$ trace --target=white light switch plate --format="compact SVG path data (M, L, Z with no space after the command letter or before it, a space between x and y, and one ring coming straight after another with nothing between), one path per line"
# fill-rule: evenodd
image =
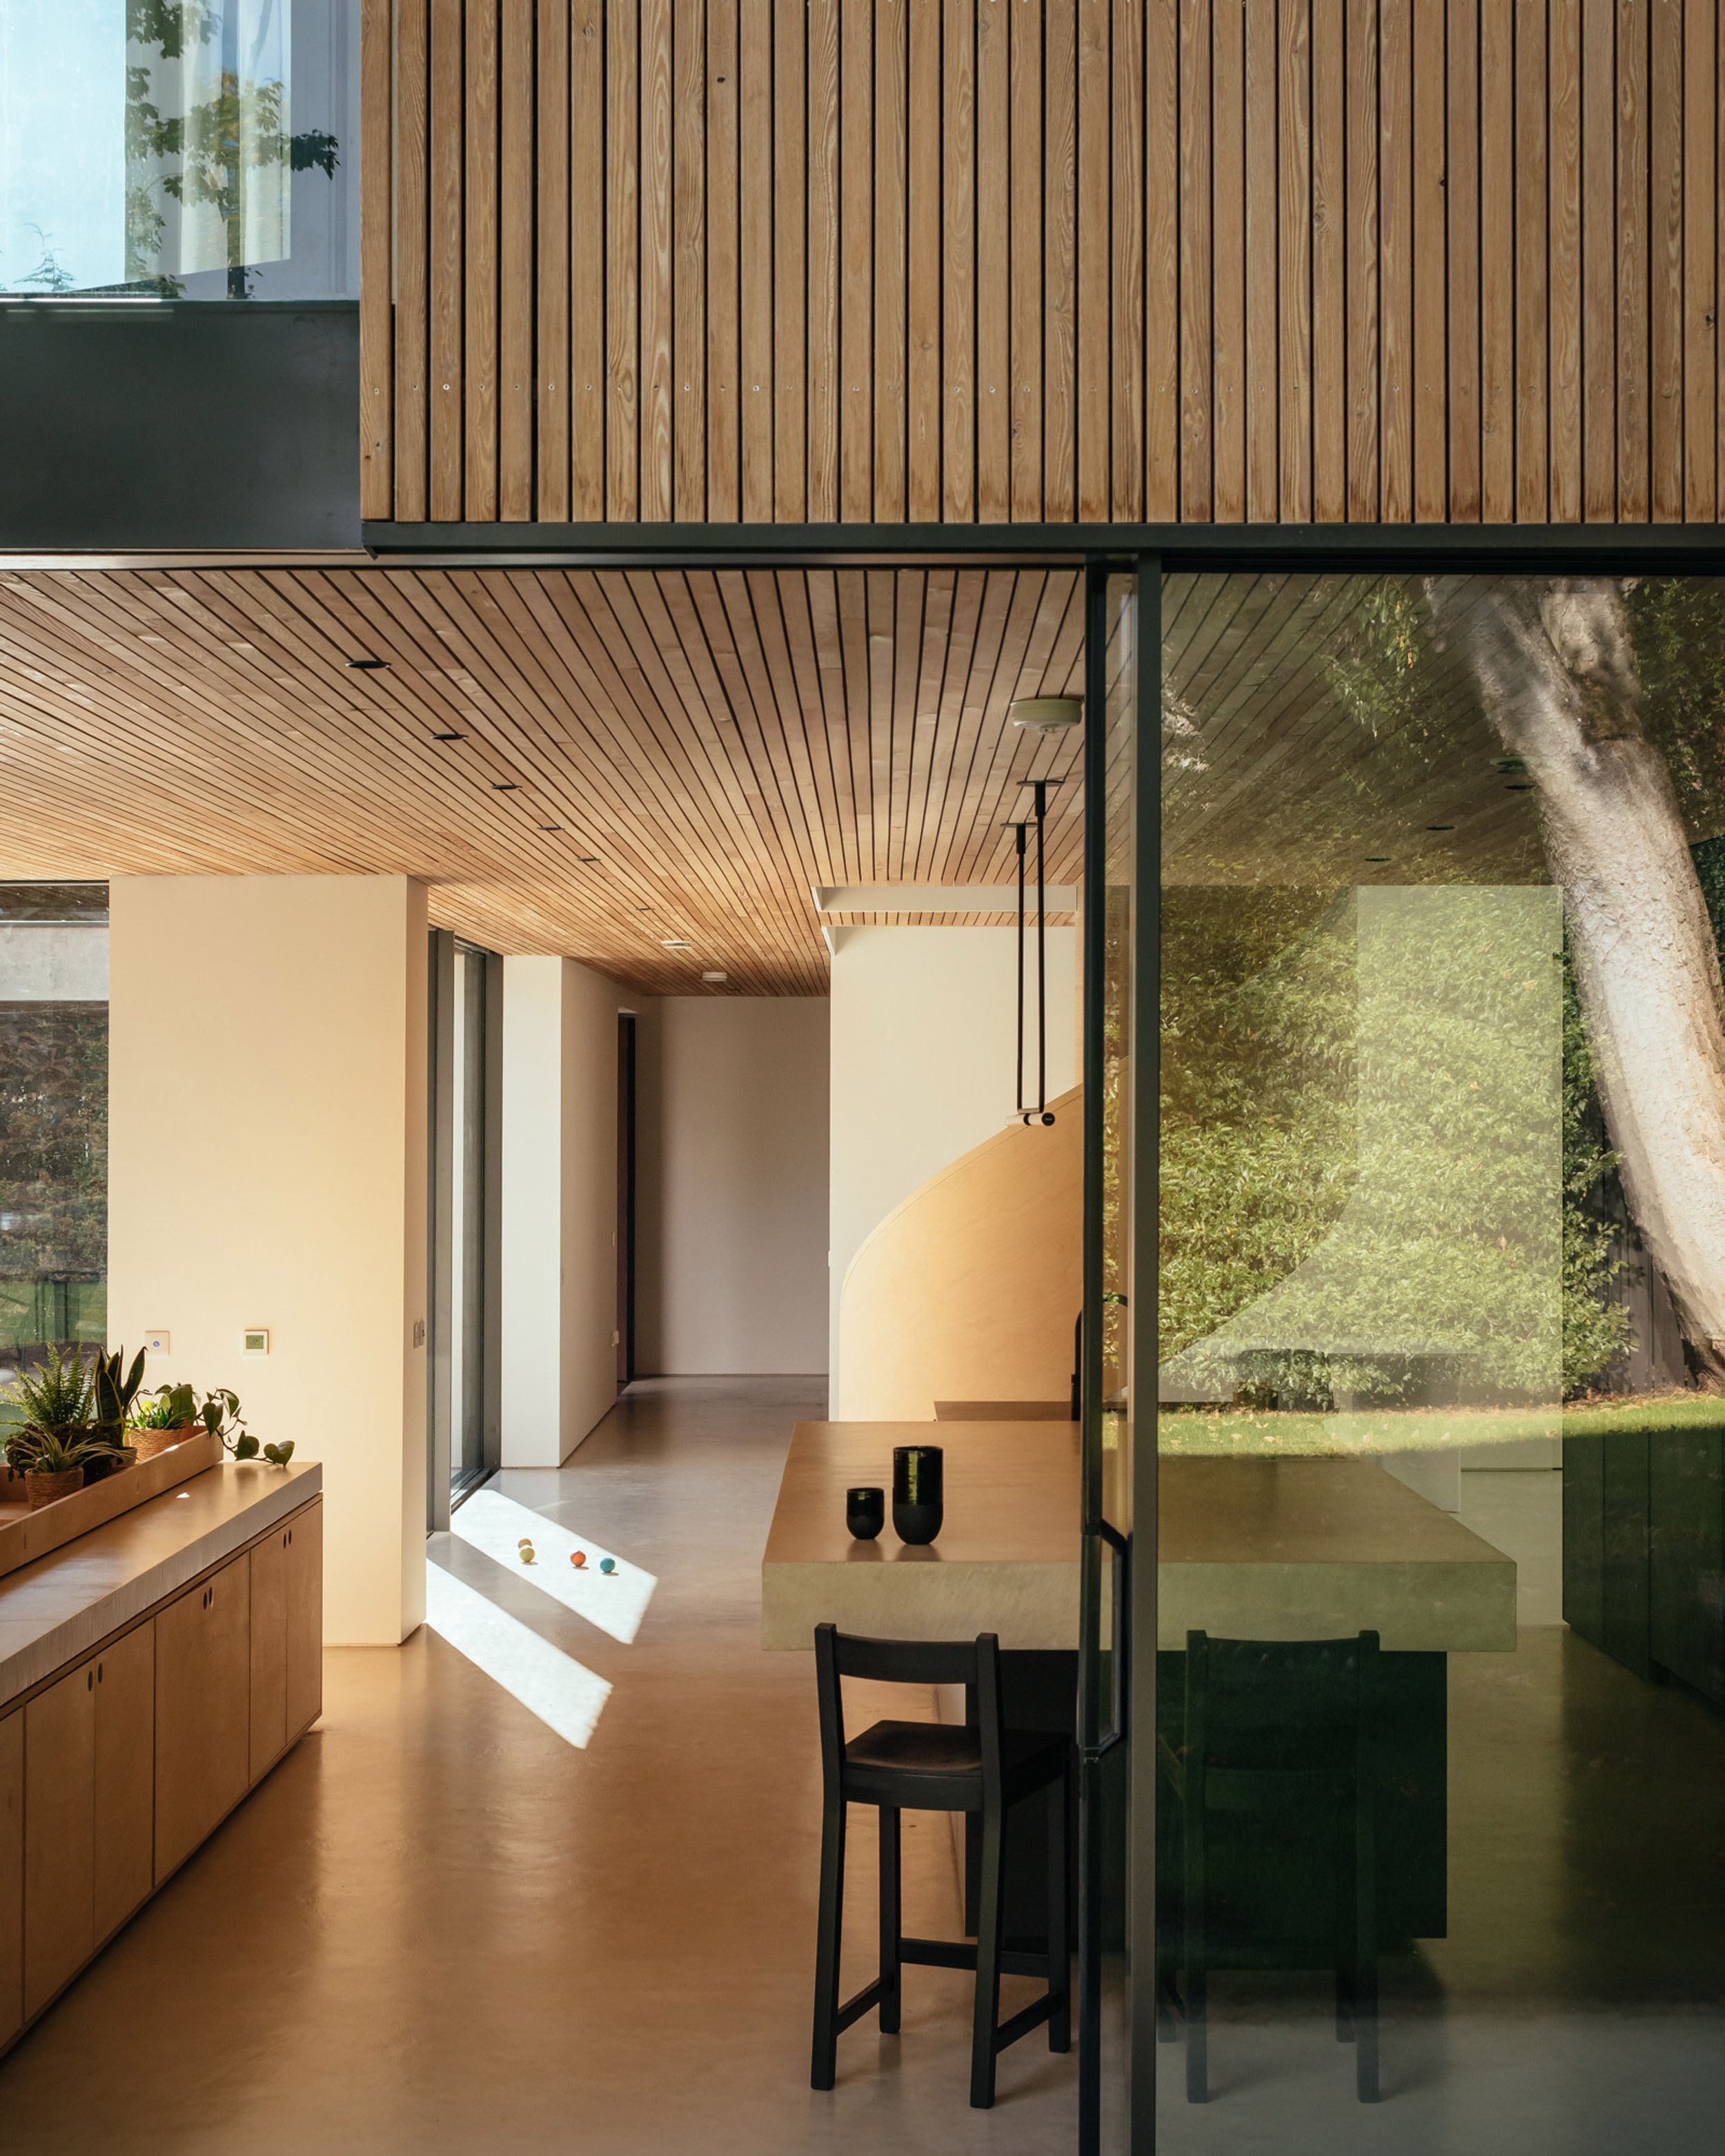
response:
M154 1328L146 1330L143 1343L146 1353L153 1355L167 1355L171 1351L171 1334L167 1329Z

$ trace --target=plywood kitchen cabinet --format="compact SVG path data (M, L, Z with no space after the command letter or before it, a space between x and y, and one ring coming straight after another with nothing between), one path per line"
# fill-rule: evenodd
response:
M136 1592L115 1610L108 1637L84 1613L80 1652L59 1670L45 1650L23 1681L0 1692L0 2052L4 2051L236 1805L317 1716L321 1696L321 1473L313 1464L284 1476L215 1469L165 1500L188 1548L215 1556L188 1583L183 1562L160 1601ZM22 1573L0 1582L0 1613L28 1620L31 1582ZM162 1563L161 1525L145 1525L149 1563Z
M0 1722L0 2048L10 2041L23 2026L23 1713L17 1711Z
M33 1699L24 1710L25 1785L24 1811L25 1845L23 2000L26 2016L33 2015L80 1969L94 1951L95 1727L94 1661L76 1669Z
M156 1619L157 1644L155 1752L155 1878L158 1884L195 1848L244 1794L250 1783L249 1558L242 1555L163 1608Z
M154 1886L153 1798L155 1622L150 1620L111 1644L95 1659L95 1832L93 1908L95 1943L105 1943L149 1896Z

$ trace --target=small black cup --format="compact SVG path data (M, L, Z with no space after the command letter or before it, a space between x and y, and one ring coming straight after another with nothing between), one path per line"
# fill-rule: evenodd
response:
M892 1525L901 1543L915 1545L932 1543L940 1532L943 1518L943 1451L940 1446L921 1445L894 1448Z
M859 1541L874 1540L880 1533L885 1521L885 1493L880 1486L862 1486L846 1490L846 1523L851 1535Z

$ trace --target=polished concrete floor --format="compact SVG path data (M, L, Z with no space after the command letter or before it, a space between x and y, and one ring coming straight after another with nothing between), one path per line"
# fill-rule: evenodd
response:
M968 1980L958 1973L911 1970L901 2037L861 2025L842 2039L839 2088L818 2096L806 2084L819 1775L809 1659L759 1650L757 1565L792 1421L822 1411L823 1388L808 1380L668 1380L639 1388L560 1471L509 1473L510 1498L651 1574L619 1589L647 1602L626 1645L459 1537L434 1538L434 1563L522 1627L600 1707L584 1746L560 1736L440 1636L327 1656L326 1718L0 2067L0 2148L8 2156L490 2156L490 2151L737 2156L1055 2156L1076 2147L1074 2063L1031 2037L1005 2056L993 2112L967 2107ZM1455 1657L1452 1668L1450 1932L1385 1969L1383 2103L1358 2107L1322 1980L1219 1978L1212 2001L1211 2103L1183 2103L1177 2049L1163 2048L1159 2143L1172 2156L1354 2156L1712 2155L1725 2115L1725 1720L1694 1697L1643 1684L1553 1623L1525 1629L1517 1654ZM1463 1512L1524 1564L1532 1613L1549 1615L1553 1476L1469 1476ZM906 1821L906 1924L955 1933L957 1884L944 1821ZM863 1820L853 1837L850 1983L869 1974L872 1850Z
M0 2147L10 2156L468 2156L577 2151L596 2156L870 2156L1060 2151L1074 2144L1074 2058L1051 2056L1039 2031L1003 2059L997 2109L968 2109L968 1980L954 1971L908 1972L903 2034L887 2040L865 2023L842 2039L839 2087L823 2096L808 2087L808 2045L820 1787L811 1657L760 1650L757 1568L793 1421L825 1412L824 1382L768 1378L663 1381L633 1393L562 1471L506 1473L505 1492L657 1578L636 1638L625 1646L455 1537L434 1538L433 1559L612 1686L585 1749L571 1746L440 1638L422 1631L401 1650L334 1650L326 1657L326 1718L0 2066ZM906 1837L906 1928L956 1935L957 1887L946 1822L925 1816ZM852 1984L869 1974L872 1850L853 1833Z

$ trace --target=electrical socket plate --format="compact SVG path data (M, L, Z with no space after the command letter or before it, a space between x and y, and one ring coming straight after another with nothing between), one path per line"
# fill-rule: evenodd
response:
M151 1328L146 1330L143 1343L146 1353L151 1355L167 1355L171 1351L171 1332L166 1328Z

